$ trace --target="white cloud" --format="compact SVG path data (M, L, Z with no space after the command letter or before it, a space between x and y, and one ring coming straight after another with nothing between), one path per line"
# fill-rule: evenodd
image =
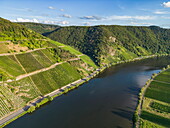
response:
M14 22L30 22L39 23L39 21L38 20L34 18L35 19L26 19L22 18L18 18L15 20L11 20Z
M52 10L55 10L56 8L51 6L47 7Z
M170 19L170 17L161 16L163 17L160 18L166 19Z
M170 12L164 11L160 11L158 10L152 13L157 14L170 14Z
M61 15L61 17L70 18L73 16L66 14L63 15Z
M64 9L60 9L60 11L64 12L65 10Z
M56 21L46 20L44 21L43 22L43 23L48 24L56 24L57 22Z
M66 25L70 23L67 21L60 21L56 23L59 23L57 24Z
M90 22L85 22L84 25L87 26L91 25Z
M57 24L66 25L70 23L67 21L58 21L46 20L47 21L43 21L43 23L48 24Z
M80 19L93 20L101 20L103 18L96 16L82 16L84 17L80 17Z
M126 16L120 16L114 15L112 16L106 17L105 20L133 20L131 19L140 20L151 20L157 18L153 16L130 16L124 15Z
M166 8L170 8L170 1L166 2L165 1L162 5Z
M135 25L154 25L150 23L142 23L134 22L130 22L130 24Z

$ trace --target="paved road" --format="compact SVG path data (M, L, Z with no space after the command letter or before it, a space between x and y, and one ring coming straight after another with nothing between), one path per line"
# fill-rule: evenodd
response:
M26 110L22 109L19 109L19 110L15 112L0 120L0 125L1 125L10 120L21 114Z

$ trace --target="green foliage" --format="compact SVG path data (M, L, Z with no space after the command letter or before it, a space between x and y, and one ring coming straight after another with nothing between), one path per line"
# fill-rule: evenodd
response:
M163 73L159 75L155 78L155 80L162 81L170 83L170 74L163 74Z
M35 111L36 107L35 106L31 106L27 111L29 113L33 113L31 112Z
M170 127L170 119L165 118L161 116L157 115L151 113L146 111L142 111L141 118L152 122L163 126L166 127Z
M164 128L164 127L151 122L146 120L140 119L140 128Z
M57 62L66 61L71 60L69 59L77 58L77 56L69 52L71 51L67 50L66 50L62 48L52 48L47 50L49 50L49 51L56 60Z
M39 69L42 69L43 67L34 57L32 54L33 53L27 53L23 54L20 54L16 55L17 59L19 60L21 64L27 72L32 72Z
M31 77L27 77L18 81L16 81L9 83L8 84L10 88L13 93L13 94L18 95L23 99L26 103L34 99L40 95L40 94L39 90L38 90L33 82L30 78Z
M71 46L77 49L83 53L89 56L93 59L96 63L101 64L104 62L114 61L112 60L117 59L112 56L115 56L116 56L122 60L124 60L129 57L143 56L153 54L155 54L170 53L170 46L169 44L170 38L168 35L170 34L170 30L157 27L140 27L124 26L120 26L113 25L109 26L99 26L85 27L79 26L61 27L61 28L46 34L46 36L52 39ZM107 59L109 56L110 60ZM112 55L111 57L110 55L111 53Z
M152 81L150 85L146 91L145 96L150 98L159 100L165 102L170 103L170 97L169 99L170 95L170 84L160 83L162 82Z
M170 106L164 105L156 102L152 102L154 103L151 103L150 107L152 107L152 108L161 112L165 112L170 113Z
M96 64L87 56L85 55L79 57L81 58L81 59L89 65L95 68L97 68Z
M24 22L17 23L19 22L16 23L19 24L26 26L26 27L31 29L36 32L44 35L44 34L52 31L61 27L57 25L44 24L38 23Z
M29 29L28 29L22 25L19 25L15 23L13 23L9 21L2 18L0 18L0 40L18 40L29 39L27 38L31 39L35 39L44 38L42 35L38 34L33 31Z
M57 66L53 69L43 72L37 74L32 76L31 77L38 88L41 92L42 94L46 94L51 92L66 85L79 79L80 79L80 76L76 69L74 67L67 63L62 63L64 64L61 64Z
M10 77L15 76L13 77L18 76L24 73L23 69L21 67L17 62L15 58L11 55L12 56L0 56L0 72L4 72L2 73L5 74L9 76Z

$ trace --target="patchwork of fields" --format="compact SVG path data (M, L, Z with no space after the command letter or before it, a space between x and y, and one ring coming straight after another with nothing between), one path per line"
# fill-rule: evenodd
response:
M25 106L29 102L37 98L47 94L66 85L82 78L95 70L97 67L90 58L71 48L66 46L59 47L55 46L57 47L42 49L30 52L0 56L0 118L1 118L16 110ZM16 80L17 77L30 73L35 72L40 70L42 71L29 76L23 78L19 80ZM11 78L12 82L6 82ZM54 67L50 68L52 65L56 65ZM47 70L42 70L43 69L49 69Z
M161 128L165 127L166 128L170 127L170 69L164 71L154 78L154 79L150 84L145 93L145 95L142 106L142 112L140 118L140 128Z

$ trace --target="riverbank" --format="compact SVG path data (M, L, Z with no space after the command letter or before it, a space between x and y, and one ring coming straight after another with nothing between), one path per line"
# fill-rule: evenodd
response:
M98 69L93 73L91 74L87 77L86 76L86 80L85 78L81 79L82 80L78 82L78 80L75 84L74 82L72 83L68 86L69 85L64 86L60 91L60 92L59 94L56 89L56 94L55 92L49 93L52 95L55 97L56 97L68 92L68 91L73 89L77 87L87 81L94 77L96 76L94 75L96 75L104 70L109 67L113 65L118 65L116 64L124 63L137 60L140 60L151 57L155 57L158 55L151 55L153 56L148 56L144 57L136 58L132 60L121 61L119 62L106 65ZM36 102L39 103L39 102L40 101ZM65 89L63 88L65 87ZM34 104L33 102L32 104ZM75 85L76 84L78 85Z
M170 68L169 64L167 67L162 69L159 73L155 74L152 75L150 79L148 79L148 80L144 86L142 87L140 92L138 96L138 104L136 108L136 112L135 110L133 121L134 125L135 128L139 128L141 123L140 119L141 115L144 102L145 98L145 95L148 88L154 80L155 81L156 81L155 78L155 77L159 76L162 72L168 71L166 70L170 69ZM162 83L161 81L157 81L160 82ZM151 102L150 100L149 102Z

